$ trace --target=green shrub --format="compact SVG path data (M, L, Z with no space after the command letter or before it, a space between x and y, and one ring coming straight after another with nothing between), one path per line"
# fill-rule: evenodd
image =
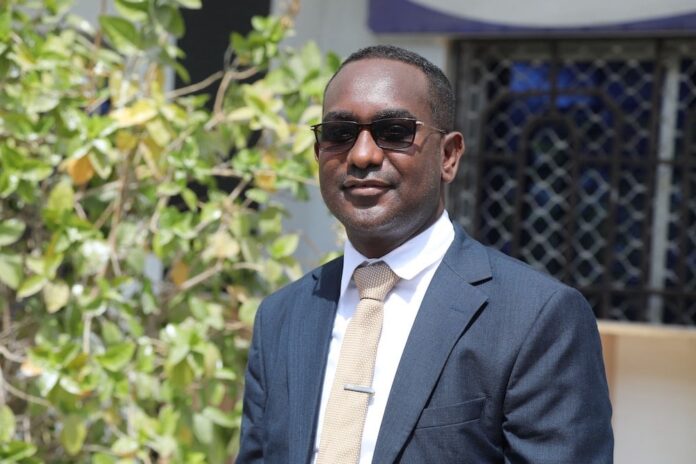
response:
M0 11L0 314L0 462L190 463L227 462L235 455L239 432L242 379L252 319L261 297L301 274L292 256L299 236L283 232L284 209L273 199L276 192L286 190L302 197L316 173L309 125L319 121L321 90L339 62L333 54L324 59L312 43L295 52L279 46L292 24L292 16L253 18L253 30L246 38L233 33L230 40L234 55L225 68L202 83L171 91L165 84L172 69L186 80L187 73L177 61L182 55L172 39L185 33L179 7L200 8L200 0L116 0L116 16L101 16L97 28L70 13L71 2L63 0L5 0ZM205 98L191 93L207 85L219 87L211 109L206 109ZM241 82L252 75L260 78L252 83Z

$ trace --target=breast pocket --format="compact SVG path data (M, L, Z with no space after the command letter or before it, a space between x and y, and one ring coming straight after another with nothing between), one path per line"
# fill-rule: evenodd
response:
M419 464L428 463L449 464L497 462L497 459L491 459L489 451L490 446L481 426L481 419L487 398L483 397L451 405L432 407L424 409L413 433L399 461L400 464Z
M482 397L464 402L446 406L431 407L423 410L420 418L415 429L420 429L436 427L450 426L480 419L482 413L486 398Z

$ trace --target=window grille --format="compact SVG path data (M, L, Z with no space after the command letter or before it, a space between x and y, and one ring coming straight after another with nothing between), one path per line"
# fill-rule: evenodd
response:
M458 125L464 132L467 149L457 180L449 193L449 208L454 217L480 240L549 273L584 292L599 318L690 325L696 325L696 39L666 40L614 40L470 41L457 44L457 71Z

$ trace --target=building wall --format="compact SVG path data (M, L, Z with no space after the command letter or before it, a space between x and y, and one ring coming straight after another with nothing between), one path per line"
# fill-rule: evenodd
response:
M604 322L600 324L614 412L615 450L615 460L617 464L650 464L655 463L692 464L696 455L696 330L654 327L642 325Z

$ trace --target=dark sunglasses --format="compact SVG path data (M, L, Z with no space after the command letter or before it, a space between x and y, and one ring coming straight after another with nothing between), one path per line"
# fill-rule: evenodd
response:
M410 118L385 118L363 124L353 121L331 121L311 126L316 138L319 153L335 153L349 151L354 144L361 130L368 129L377 146L386 150L395 150L404 149L413 144L418 126L425 126L445 135L444 130L427 125L420 121Z

